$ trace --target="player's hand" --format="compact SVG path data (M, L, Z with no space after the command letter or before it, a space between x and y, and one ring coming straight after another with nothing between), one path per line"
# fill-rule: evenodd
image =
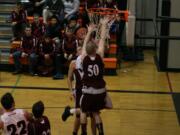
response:
M71 101L75 99L75 96L73 91L71 91L70 94L70 99Z
M21 55L22 59L23 58L28 56L28 53L27 55L24 51Z
M66 60L68 56L67 53L64 53L64 57Z
M69 62L72 58L73 56L71 53L68 58Z
M17 22L12 22L12 24L13 26L17 24Z
M113 16L106 16L100 20L100 24L105 25L107 25L110 21L114 21L115 17Z
M50 58L49 54L45 54L44 57L45 59L49 59Z
M88 30L88 32L92 32L96 30L97 30L97 25L96 25L92 23L87 26Z
M35 5L36 7L40 6L40 2L36 2Z
M13 54L11 54L8 56L12 58L13 56Z

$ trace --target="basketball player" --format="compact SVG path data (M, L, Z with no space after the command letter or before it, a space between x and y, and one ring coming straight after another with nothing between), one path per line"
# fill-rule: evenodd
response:
M81 61L81 56L82 48L80 45L77 49L77 56L78 56L76 60L71 61L69 68L68 75L68 86L70 90L71 95L70 97L71 101L74 97L75 99L75 108L73 108L71 109L68 105L65 109L64 113L62 115L62 120L65 121L71 115L75 114L76 117L75 118L74 124L73 135L77 135L78 130L80 125L80 98L82 95L82 79L83 75ZM95 135L96 135L96 131L95 124L93 117L91 117L91 124L92 134ZM75 81L75 89L73 89L73 78ZM81 36L81 38L85 39L85 34Z
M3 129L4 135L28 135L28 129L27 129L29 121L32 119L31 115L27 112L22 109L15 109L15 104L14 99L10 93L7 93L3 95L1 99L1 103L4 110L4 113L1 115L0 120L0 129Z
M39 101L37 102L33 105L32 110L34 117L34 119L32 123L30 123L29 130L29 135L51 135L50 128L50 124L49 119L45 116L43 115L44 111L44 105L42 101Z
M97 129L98 129L99 135L104 135L103 126L103 124L100 116L99 111L104 108L105 104L106 90L106 84L103 78L104 65L103 61L104 53L104 47L107 30L107 25L110 20L110 18L105 17L104 19L100 20L101 26L100 41L99 39L98 45L91 39L90 41L91 34L93 30L89 29L84 42L82 53L82 65L84 74L83 77L83 87L82 91L83 95L82 94L80 105L81 103L81 113L80 118L81 116L82 135L87 135L87 131L86 127L87 123L87 112L91 112L92 113L95 120Z

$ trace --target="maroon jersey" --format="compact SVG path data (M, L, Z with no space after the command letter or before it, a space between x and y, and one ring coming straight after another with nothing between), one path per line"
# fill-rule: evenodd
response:
M37 42L35 37L33 36L24 36L22 39L22 45L20 49L21 51L26 53L29 54L30 54L36 51L36 44Z
M27 21L27 15L25 10L21 10L18 12L12 11L11 14L11 18L12 22L22 23L26 23Z
M47 117L46 116L42 116L41 120L37 119L39 120L35 120L32 124L31 122L31 125L29 129L30 130L29 133L30 131L29 135L51 135L50 128L50 123Z
M89 58L91 57L87 55L84 59L83 62L83 69L84 73L83 80L83 85L87 87L92 87L97 89L104 88L106 84L105 83L104 78L103 80L104 64L102 58L101 59L100 55L96 54L97 55L93 58L95 59Z
M65 53L70 54L76 54L76 50L78 46L78 42L76 38L75 37L74 35L72 38L69 38L65 36L63 42L63 49Z
M40 56L44 56L44 54L49 54L50 56L54 56L53 55L55 51L55 45L53 41L51 39L49 42L45 42L45 40L42 40L42 41L39 46L38 49L39 47L38 51L39 49L39 54Z
M76 82L75 86L75 90L76 89L78 93L82 93L82 88L83 84L82 83L83 71L80 69L75 69L74 72Z
M46 32L46 28L45 24L41 23L38 24L34 22L32 24L32 34L39 39L41 39L41 38L44 34Z

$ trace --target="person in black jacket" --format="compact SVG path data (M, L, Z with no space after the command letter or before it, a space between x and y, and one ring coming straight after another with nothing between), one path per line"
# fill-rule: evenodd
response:
M46 0L44 9L43 10L43 21L46 25L48 22L48 18L54 15L56 15L60 21L63 21L64 17L64 6L62 0Z

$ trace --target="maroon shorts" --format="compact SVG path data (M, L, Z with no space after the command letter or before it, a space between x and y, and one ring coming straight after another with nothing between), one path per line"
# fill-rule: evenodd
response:
M80 108L80 99L82 95L82 90L75 90L75 108Z
M102 109L103 109L105 105L105 100L106 94L105 92L101 94L83 94L81 98L81 104L80 104L82 112L98 112Z

